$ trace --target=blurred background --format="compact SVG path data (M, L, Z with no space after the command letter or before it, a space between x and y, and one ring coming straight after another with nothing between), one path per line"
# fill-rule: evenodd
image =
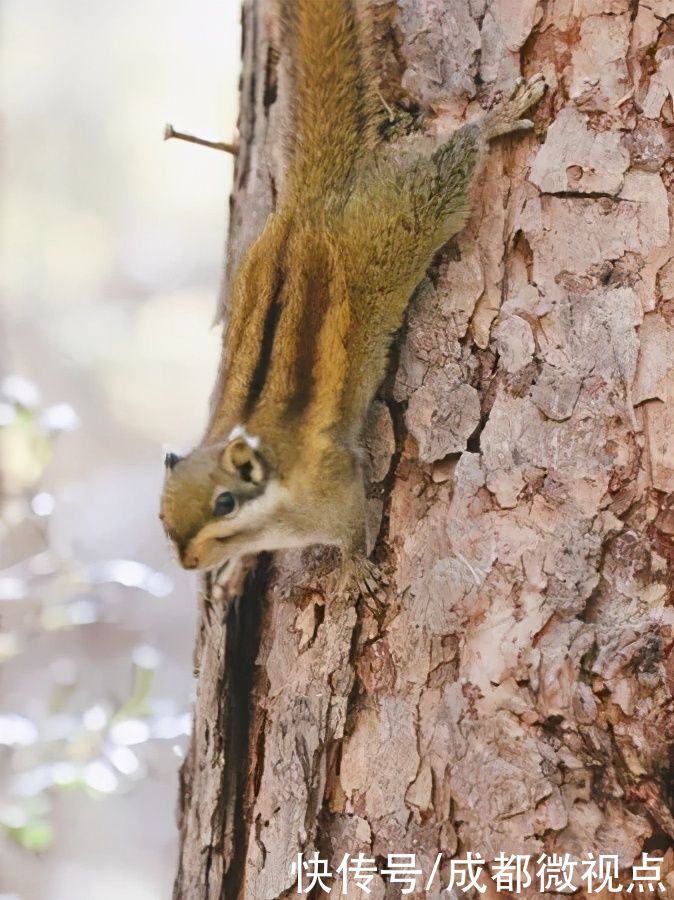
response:
M187 449L201 436L217 362L220 331L212 326L222 264L232 160L226 154L162 137L165 124L225 141L234 137L239 63L239 0L117 0L114 4L85 0L0 0L0 897L4 900L151 900L170 897L176 854L175 804L178 768L188 740L193 689L192 648L196 608L194 580L173 565L156 517L164 448Z

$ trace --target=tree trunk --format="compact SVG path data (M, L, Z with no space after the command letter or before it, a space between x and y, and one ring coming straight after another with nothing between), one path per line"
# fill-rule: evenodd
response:
M180 808L181 850L175 897L265 900L297 894L291 864L318 851L333 873L345 854L372 856L381 871L390 853L414 853L422 873L413 896L439 897L447 885L450 856L471 851L491 861L499 854L617 854L623 876L645 850L665 857L661 879L674 892L671 747L672 611L674 508L674 249L672 242L674 38L671 0L391 0L373 0L382 95L392 108L438 113L458 124L489 104L519 76L543 72L551 88L536 115L536 132L503 140L494 147L480 175L470 227L444 250L417 293L368 437L375 556L393 572L384 613L329 593L324 576L336 557L321 549L262 560L238 587L206 586L212 596L200 621L196 653L200 672L191 749L182 770ZM240 152L233 195L228 264L230 274L271 209L282 174L283 110L287 97L274 0L245 0ZM401 886L377 874L370 887L375 898L400 896ZM439 853L443 853L434 883L423 892ZM542 888L535 878L522 896L537 896Z

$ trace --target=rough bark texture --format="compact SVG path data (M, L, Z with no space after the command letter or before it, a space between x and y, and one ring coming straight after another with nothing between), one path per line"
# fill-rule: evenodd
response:
M488 103L518 75L543 71L552 88L537 114L535 134L502 141L492 152L479 181L472 224L442 255L412 305L396 368L374 412L370 436L372 515L378 557L393 569L392 586L384 615L328 594L321 576L335 560L318 551L264 560L229 604L218 596L200 625L196 654L200 671L192 747L183 769L179 820L183 839L175 897L277 898L296 891L290 867L298 852L318 850L336 866L345 852L385 858L388 852L413 852L428 873L438 852L451 853L617 853L627 869L644 849L666 853L664 882L672 888L671 660L674 508L674 255L672 241L674 44L672 0L375 0L382 92L387 101L443 113L458 122ZM272 206L282 171L282 119L287 87L278 64L273 0L245 0L240 154L233 200L228 266L231 272ZM371 897L397 897L401 888L376 878ZM428 896L441 896L441 877Z

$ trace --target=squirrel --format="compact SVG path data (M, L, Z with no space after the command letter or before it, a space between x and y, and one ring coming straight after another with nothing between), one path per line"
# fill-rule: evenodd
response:
M524 115L545 93L543 75L518 81L509 99L456 131L443 143L397 159L379 136L380 99L369 53L371 43L367 21L355 0L282 0L283 47L289 55L293 85L285 182L276 206L233 279L224 337L218 394L203 441L185 457L167 453L160 517L184 569L215 569L250 554L319 543L341 547L346 573L358 586L378 583L378 568L367 559L364 486L360 442L369 407L385 375L389 352L411 297L439 248L464 227L470 213L470 193L476 170L491 138L534 127Z

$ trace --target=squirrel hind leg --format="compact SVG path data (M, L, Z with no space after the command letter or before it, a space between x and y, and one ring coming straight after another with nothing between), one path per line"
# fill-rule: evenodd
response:
M491 140L501 135L520 130L530 130L533 126L533 122L527 118L522 118L526 112L540 100L547 87L543 74L539 73L528 80L520 78L516 83L510 97L485 116L483 136L487 140Z

